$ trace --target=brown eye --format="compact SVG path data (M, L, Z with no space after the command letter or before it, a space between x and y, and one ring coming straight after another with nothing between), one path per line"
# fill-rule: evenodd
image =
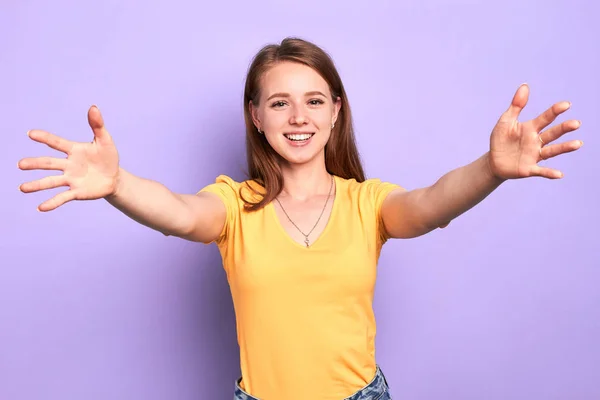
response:
M318 99L314 99L309 101L309 104L315 106L320 105L324 103L322 100Z
M285 103L281 101L278 101L274 103L273 102L272 107L276 108L277 107L281 107L285 105Z

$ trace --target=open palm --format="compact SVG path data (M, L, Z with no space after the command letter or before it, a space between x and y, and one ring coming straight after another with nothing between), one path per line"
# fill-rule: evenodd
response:
M54 149L67 154L67 158L46 157L26 158L19 161L18 165L21 170L58 170L63 171L62 175L50 176L34 181L22 184L19 189L26 193L35 192L64 186L68 186L69 190L60 193L43 203L37 208L41 211L48 211L53 210L71 200L90 200L102 198L115 192L119 169L119 159L117 150L109 133L105 128L102 116L97 107L93 106L88 110L88 122L94 134L94 140L90 143L73 142L45 131L39 130L32 130L27 133L32 140L45 144Z
M549 144L567 133L578 129L581 124L578 120L569 120L544 130L561 114L570 108L570 102L563 102L555 103L551 107L534 119L522 123L518 121L519 114L526 105L529 97L529 89L528 85L522 85L515 94L511 104L507 111L503 113L492 132L490 140L490 166L494 174L501 179L516 179L534 176L539 176L554 179L563 177L562 172L555 169L538 166L539 162L559 155L579 149L583 143L578 139L556 144Z

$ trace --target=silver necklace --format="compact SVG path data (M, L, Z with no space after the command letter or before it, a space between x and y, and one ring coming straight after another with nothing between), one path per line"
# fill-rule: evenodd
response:
M305 238L304 242L307 248L311 245L308 237L317 226L325 210L327 205L330 198L333 187L334 179L331 175L331 183L328 196L322 210L320 215L315 224L310 231L306 234L295 224L286 211L277 197L275 199L288 219L293 225Z

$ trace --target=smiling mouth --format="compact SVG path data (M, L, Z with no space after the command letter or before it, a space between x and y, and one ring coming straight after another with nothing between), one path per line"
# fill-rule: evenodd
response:
M298 134L284 134L285 137L289 140L295 142L301 142L309 140L314 134L315 133L300 133Z

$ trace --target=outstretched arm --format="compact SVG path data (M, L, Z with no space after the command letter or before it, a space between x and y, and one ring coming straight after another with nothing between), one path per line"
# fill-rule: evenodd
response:
M536 118L521 124L518 119L520 113L527 103L529 94L528 85L522 85L515 94L509 108L502 115L493 130L490 139L490 150L472 163L447 173L431 186L410 191L399 189L391 193L384 202L382 208L382 218L388 234L394 238L409 238L422 235L440 227L445 227L450 221L472 208L508 179L517 179L537 176L552 179L563 178L562 172L555 169L538 166L540 161L579 149L583 143L577 140L548 145L565 134L579 128L580 121L570 120L544 130L561 114L570 108L570 102L558 102Z
M29 137L33 140L44 144L67 155L67 157L33 157L20 160L18 165L21 170L55 170L62 171L63 175L53 175L20 185L20 190L25 193L30 193L62 187L70 187L38 205L38 210L45 212L51 211L73 200L91 200L103 198L130 218L163 234L177 236L188 240L208 243L218 237L225 223L226 217L226 207L217 195L211 193L185 194L173 193L165 186L155 181L138 177L119 167L119 157L114 141L106 128L101 114L97 107L91 107L88 113L88 121L93 133L93 141L85 143L74 142L42 130L33 130L28 132Z

